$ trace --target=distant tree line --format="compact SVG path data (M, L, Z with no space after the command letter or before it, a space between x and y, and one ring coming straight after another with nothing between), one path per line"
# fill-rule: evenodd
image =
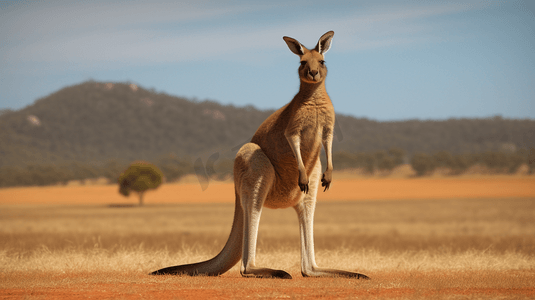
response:
M333 154L333 163L336 170L351 169L361 169L370 174L377 172L389 172L399 165L409 162L418 176L428 175L438 168L447 169L450 175L456 175L464 173L471 167L477 165L484 166L489 172L505 174L515 173L521 165L527 164L531 175L535 171L535 149L523 149L513 152L488 151L479 153L453 154L447 151L440 151L433 154L421 153L416 153L409 158L404 150L399 148L392 148L388 150L381 150L370 152L351 153L342 151ZM63 184L73 180L83 181L88 179L105 178L112 184L116 184L120 174L128 168L128 162L109 161L102 164L75 163L58 165L52 164L34 164L23 167L0 167L0 187L23 186L39 186ZM153 162L162 172L167 182L175 181L188 174L195 174L191 159L168 155ZM224 180L231 176L233 163L232 159L225 158L216 162L208 173L215 180Z
M468 170L471 166L479 165L484 167L492 173L512 174L516 172L521 165L527 164L529 169L529 174L533 174L535 167L535 149L531 148L529 150L525 149L521 149L515 152L500 152L488 151L480 153L456 154L452 154L446 151L437 152L433 154L419 153L414 154L411 160L411 166L416 172L418 176L423 176L429 174L438 168L448 169L452 175L461 174Z
M23 186L42 186L60 184L66 184L70 181L78 180L82 181L90 179L101 178L107 178L108 182L113 184L117 183L120 174L127 169L129 162L109 161L102 164L81 163L77 162L66 164L32 164L21 167L20 166L14 167L10 166L4 167L0 167L0 187ZM154 163L162 172L167 181L174 181L187 174L193 173L193 168L189 159L185 158L180 158L170 155L161 158Z
M388 151L380 150L373 152L367 152L353 153L342 151L333 154L333 164L336 170L355 168L362 168L368 173L374 173L375 170L384 171L390 171L396 167L404 163L405 157L406 155L404 150L399 148L390 148Z

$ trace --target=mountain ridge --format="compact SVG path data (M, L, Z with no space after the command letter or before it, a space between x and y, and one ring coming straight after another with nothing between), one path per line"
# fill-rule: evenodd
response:
M3 110L0 114L0 166L17 166L31 163L100 162L111 160L129 161L142 159L153 160L164 155L172 155L182 157L202 157L218 151L231 157L235 148L250 139L258 127L273 111L256 109L252 106L238 107L231 105L223 105L213 101L197 101L157 92L130 83L88 82L66 87L36 101L31 105L17 111ZM443 150L455 153L494 151L512 151L535 146L535 120L525 119L520 120L497 117L479 119L417 120L393 121L382 122L338 114L333 151L364 152L388 149L394 147L400 148L411 154L418 152L432 153Z

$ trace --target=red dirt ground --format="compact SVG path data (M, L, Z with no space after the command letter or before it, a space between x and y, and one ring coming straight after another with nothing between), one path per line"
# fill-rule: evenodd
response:
M368 281L338 278L303 278L297 275L293 280L259 279L242 278L238 275L215 277L187 277L165 276L152 277L147 275L122 278L114 282L92 278L91 274L66 275L58 276L43 274L29 281L47 281L47 285L24 288L0 289L0 298L5 299L170 299L241 299L248 298L333 299L348 298L357 299L431 299L457 298L484 299L494 298L505 299L534 299L535 289L532 284L527 286L525 282L535 278L535 274L518 274L518 272L499 272L491 275L474 272L457 273L439 272L409 274L405 273L389 273L371 274L375 279ZM517 278L524 277L524 284L518 282L511 287L502 287ZM504 280L504 284L496 283L495 279Z

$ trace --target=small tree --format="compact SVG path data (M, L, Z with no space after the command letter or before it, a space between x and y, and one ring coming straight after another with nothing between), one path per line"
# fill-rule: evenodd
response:
M391 148L390 148L388 152L391 157L392 157L394 162L394 166L398 166L402 164L403 164L404 159L405 155L405 151L403 149L395 147Z
M129 195L131 191L137 192L139 196L139 205L143 206L143 196L146 191L150 189L155 189L159 187L163 180L163 173L153 164L141 161L132 163L118 178L119 188L119 192L125 196Z
M453 156L453 164L452 169L454 174L459 174L467 170L471 165L475 164L475 161L470 157L473 155L467 154L457 154Z
M389 171L389 172L393 170L395 166L396 166L393 158L389 156L385 156L379 161L378 162L378 169L381 170L385 170Z
M422 176L432 171L435 167L433 159L430 155L423 153L416 153L413 157L411 161L412 168L415 170L418 176Z
M453 169L455 164L455 161L453 156L447 151L441 151L439 152L434 154L433 157L435 164L436 167L440 167Z

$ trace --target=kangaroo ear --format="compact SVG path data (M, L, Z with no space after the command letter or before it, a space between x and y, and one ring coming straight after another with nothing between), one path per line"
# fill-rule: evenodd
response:
M300 56L304 55L304 52L306 48L302 45L296 40L290 37L284 36L283 38L284 40L287 44L290 50L295 54Z
M315 49L317 51L321 54L325 54L330 48L331 46L331 42L334 35L334 31L330 31L321 36Z

